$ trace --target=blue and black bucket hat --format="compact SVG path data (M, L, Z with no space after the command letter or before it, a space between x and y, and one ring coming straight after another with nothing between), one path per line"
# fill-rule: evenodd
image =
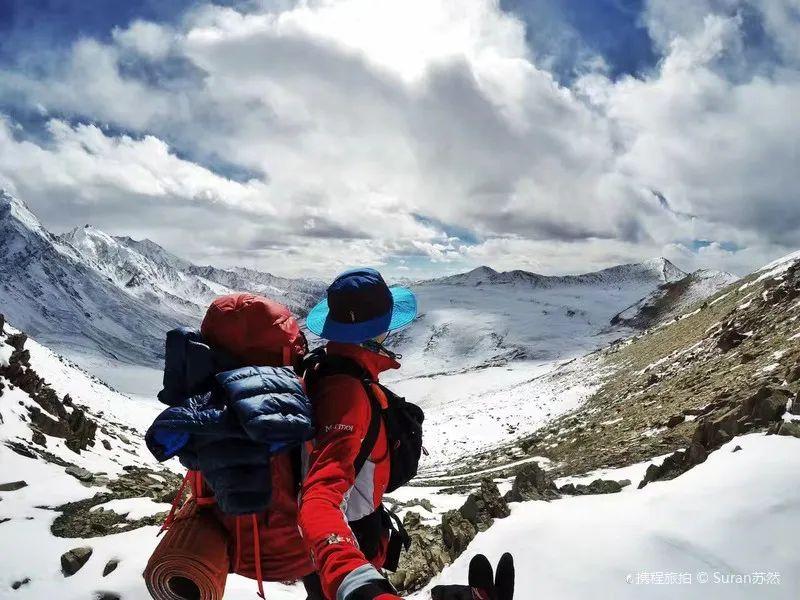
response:
M306 319L306 324L309 330L320 337L333 341L349 343L360 343L376 337L384 333L401 328L411 323L417 315L417 303L414 293L409 289L401 287L389 287L377 270L370 268L359 268L346 271L338 276L328 288L326 297L311 310Z

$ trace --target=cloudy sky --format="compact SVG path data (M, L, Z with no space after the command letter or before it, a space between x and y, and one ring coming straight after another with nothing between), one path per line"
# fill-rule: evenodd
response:
M0 185L25 200L51 230L63 231L88 222L111 233L151 238L171 251L201 263L250 266L282 274L327 276L351 264L377 264L393 276L425 276L487 264L499 269L523 268L544 273L576 272L663 255L685 268L712 267L742 273L800 247L800 0L449 0L201 1L0 0Z

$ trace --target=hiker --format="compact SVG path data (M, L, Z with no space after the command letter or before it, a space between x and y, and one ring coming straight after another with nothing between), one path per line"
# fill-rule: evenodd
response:
M411 420L419 420L419 439L406 443L408 455L393 457L393 448L402 446L398 440L387 443L393 432L387 431L387 420L375 419L380 409L402 401L376 382L383 371L400 368L399 357L383 346L389 333L411 323L417 315L417 305L413 291L400 287L389 288L378 271L368 268L347 271L338 276L328 288L327 295L307 316L306 325L310 331L328 341L316 366L304 375L312 402L317 431L302 488L299 513L299 526L314 563L318 578L306 578L309 600L394 600L400 597L378 569L396 567L401 545L408 546L408 539L399 521L382 506L383 495L414 476L421 446L421 410L413 406ZM407 472L403 472L406 463L412 463Z
M143 574L153 599L222 597L228 571L256 580L260 597L264 598L263 581L303 580L310 600L395 600L399 598L378 569L396 569L401 549L410 544L401 522L381 505L384 492L395 490L415 476L422 449L422 410L377 383L379 372L398 367L397 356L383 346L389 332L410 323L416 315L416 302L410 290L387 287L377 270L362 269L341 274L329 288L328 297L308 315L308 328L330 340L326 347L310 352L296 321L284 305L248 293L220 297L210 305L199 332L183 327L167 333L163 389L157 398L169 407L157 417L145 436L148 448L160 462L177 456L188 471L161 531L166 531ZM474 587L471 575L469 586L448 586L433 590L435 599L456 600L492 587ZM475 598L511 600L510 596L489 594ZM180 507L186 487L190 494Z

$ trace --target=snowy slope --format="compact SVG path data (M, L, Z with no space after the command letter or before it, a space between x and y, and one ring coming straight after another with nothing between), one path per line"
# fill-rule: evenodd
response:
M713 270L701 269L685 276L681 279L665 283L648 295L614 316L611 320L612 325L621 325L639 328L643 329L678 316L685 312L690 306L712 295L738 279L738 277L730 273Z
M757 598L792 599L800 597L800 556L795 549L800 530L800 499L795 478L800 466L797 439L753 434L734 439L709 457L707 461L675 480L653 484L640 490L631 485L619 494L564 498L556 501L513 504L511 517L497 521L489 530L478 535L468 549L452 566L448 567L431 585L466 581L469 560L475 553L484 552L495 565L502 553L508 551L516 557L517 595L520 599L553 598L564 600L592 598L611 599L668 599L679 598L724 599ZM663 581L665 573L687 574L693 583L667 585ZM759 583L722 583L732 575L751 575L760 572ZM415 600L430 598L427 591L412 595ZM778 573L771 584L765 583L767 573ZM614 480L628 474L629 470L622 474L609 473ZM731 452L737 444L743 450ZM702 584L703 573L710 579Z

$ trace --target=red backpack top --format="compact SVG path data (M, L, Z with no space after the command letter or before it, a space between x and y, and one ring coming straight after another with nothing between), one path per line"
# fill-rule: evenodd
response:
M307 351L307 344L296 320L286 306L266 298L247 293L238 293L217 298L209 307L201 325L201 334L210 344L224 350L241 361L244 366L293 366Z

